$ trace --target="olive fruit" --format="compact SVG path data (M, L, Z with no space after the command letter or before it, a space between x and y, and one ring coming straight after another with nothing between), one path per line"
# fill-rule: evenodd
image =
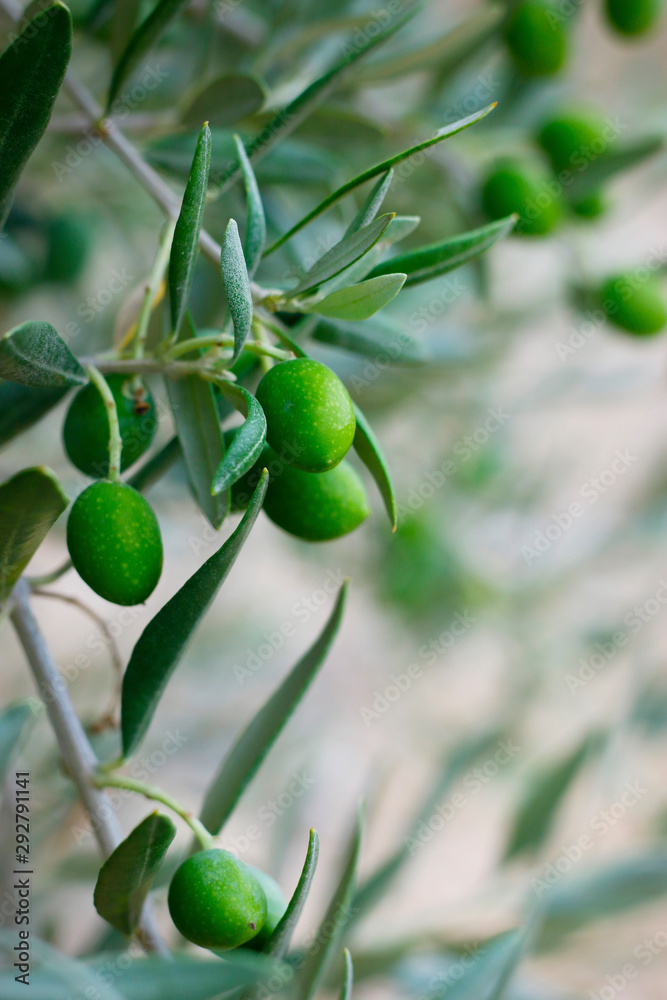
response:
M250 867L228 851L214 848L196 853L182 863L172 878L168 894L168 905L173 922L184 937L202 947L219 950L231 949L243 945L262 930L267 916L267 901L262 886Z
M511 57L517 69L526 76L532 77L556 74L563 66L567 53L567 40L563 16L558 11L555 5L545 0L523 0L514 9L505 27L505 40Z
M287 909L287 902L281 888L272 877L260 869L250 866L251 870L260 883L264 892L266 900L266 917L263 927L255 937L249 942L248 947L257 950L261 950L272 934Z
M561 201L559 191L552 186L557 183L531 166L516 160L507 159L497 164L488 175L482 187L481 198L483 211L491 219L499 219L516 212L520 217L515 230L518 234L533 236L545 235L555 228L561 217Z
M543 124L537 136L537 141L549 159L554 173L559 174L567 172L571 175L575 175L585 170L590 163L606 153L609 142L606 135L607 122L597 111L590 109L566 111L553 117ZM577 199L571 199L570 206L575 213L583 218L595 218L604 211L605 203L600 192L595 191Z
M118 605L134 605L144 602L153 591L161 575L163 556L162 542L158 522L149 504L137 491L124 483L101 480L87 487L79 496L72 507L67 524L67 544L74 567L82 578L98 595Z
M90 239L88 223L84 218L73 213L55 217L50 220L47 233L47 253L44 268L44 275L48 281L67 284L72 284L81 276L88 258Z
M76 394L68 410L63 429L64 446L70 460L84 474L94 478L103 478L109 474L109 424L105 404L97 388L90 382ZM132 379L120 374L111 374L105 378L116 404L123 447L121 455L121 470L125 470L141 457L151 443L157 425L153 397L143 384L138 392L134 391Z
M603 310L611 323L630 333L641 336L648 336L658 333L667 323L667 304L659 284L654 276L643 277L637 273L631 272L606 279L600 290L600 298Z
M336 374L325 365L311 359L297 358L274 366L263 377L257 389L256 396L265 413L267 421L267 442L278 452L288 448L295 466L310 473L322 473L333 468L342 460L352 445L356 427L353 405L346 388Z
M651 29L657 21L660 15L662 7L662 0L606 0L605 7L608 20L611 26L620 33L626 36L637 36L643 34Z

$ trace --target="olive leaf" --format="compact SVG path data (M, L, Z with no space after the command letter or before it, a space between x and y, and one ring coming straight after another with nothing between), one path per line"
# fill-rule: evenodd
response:
M483 109L438 130L435 136L398 153L374 165L341 186L329 195L266 250L265 257L274 252L305 226L362 184L387 171L401 162L431 147L447 138L460 132L480 120L493 110L497 104L493 103Z
M72 958L44 943L35 934L31 933L29 942L31 961L29 980L29 993L33 1000L69 1000L73 998L94 997L98 1000L129 1000L125 990L122 995L102 976L81 961ZM11 934L6 928L0 932L0 949L11 960L2 964L9 966L10 971L0 972L0 996L5 1000L18 1000L26 994L24 981L17 981L12 963L16 960L15 942L11 942Z
M55 474L49 468L35 467L20 472L0 485L0 603L6 600L24 569L57 519L66 508L69 502Z
M190 173L183 197L181 208L174 232L169 263L168 281L170 296L172 333L178 335L187 308L197 253L208 184L211 154L211 133L207 122L202 128L199 135Z
M211 833L217 834L229 817L245 789L254 776L302 698L327 655L339 628L343 613L347 586L345 582L339 592L333 611L320 636L299 661L274 693L245 728L226 757L206 794L200 817L202 822Z
M19 744L28 722L33 716L33 711L29 702L18 702L7 706L0 713L0 786L4 783L5 776L12 756Z
M356 428L353 443L353 447L375 481L385 506L393 531L397 529L397 506L395 493L388 465L378 440L364 415L357 405L353 403L356 421Z
M36 423L52 409L56 406L68 391L67 387L46 389L25 386L9 382L0 382L0 446L4 445Z
M340 995L340 1000L351 1000L353 985L354 974L352 958L349 951L346 947L343 952L345 967L344 979Z
M185 125L197 126L206 119L214 127L223 127L231 125L258 112L263 106L266 95L261 83L254 77L243 74L232 73L221 75L209 83L192 98L181 114L181 120Z
M318 260L297 285L288 292L292 298L313 290L339 273L365 255L379 240L393 217L393 214L385 214L367 225L345 237Z
M333 292L322 299L309 306L308 311L329 317L352 321L361 321L371 317L396 297L406 280L406 274L385 274Z
M119 97L121 89L142 62L152 47L157 44L171 23L189 5L189 0L159 0L151 12L133 33L126 46L113 72L108 97L106 111L110 112L115 101Z
M38 13L0 56L0 229L4 224L12 204L14 191L20 175L32 153L45 132L70 59L72 38L72 20L70 12L64 4L56 2Z
M252 277L261 259L266 239L266 222L263 204L256 178L242 142L239 136L235 134L234 139L244 181L247 206L247 218L244 245L244 255L249 276Z
M217 384L220 390L246 418L244 423L240 426L224 457L215 471L210 488L212 495L228 489L244 475L253 466L260 456L265 442L267 425L263 409L256 398L242 386L220 380Z
M407 273L406 287L430 280L447 273L475 259L492 247L510 233L518 220L518 215L511 215L505 218L468 232L391 258L375 266L369 273L368 277L373 278L398 271Z
M198 626L232 567L258 516L266 490L268 474L264 471L241 521L231 536L188 580L147 625L134 648L123 680L121 706L121 727L123 753L126 758L135 750L148 727L170 677L182 657Z
M160 479L176 460L182 457L182 451L179 438L176 434L144 464L126 480L128 484L138 491L143 492Z
M598 157L587 162L586 169L576 174L567 190L568 201L576 201L598 191L601 185L616 175L632 168L664 149L666 140L660 136L645 138L618 148L608 150Z
M84 384L88 381L84 370L55 329L47 322L27 321L0 337L0 377L32 387L47 388L58 388Z
M428 995L430 1000L441 1000L446 996L448 1000L498 1000L505 995L505 991L525 952L529 931L522 929L504 932L478 946L470 961L466 963L463 975L453 981L444 969L441 983L433 988Z
M253 309L253 302L248 271L236 221L231 218L224 234L221 256L221 271L224 288L233 322L234 334L234 352L230 364L233 365L240 355L252 325Z
M264 947L263 952L277 958L282 958L286 955L289 948L292 936L308 896L318 862L320 841L316 830L311 828L307 852L302 871L293 894L283 915Z
M114 850L101 867L95 887L93 901L99 915L124 935L132 935L138 926L144 902L150 890L154 878L176 834L176 826L170 818L155 811L141 822Z
M310 332L310 336L314 340L367 358L378 359L382 362L409 365L423 363L428 357L422 344L415 337L398 325L391 324L382 317L376 317L372 323L353 323L322 318Z
M357 214L348 227L345 234L347 236L370 223L376 217L390 187L394 173L393 168L390 168L385 175L381 177L377 183L372 189L364 203Z

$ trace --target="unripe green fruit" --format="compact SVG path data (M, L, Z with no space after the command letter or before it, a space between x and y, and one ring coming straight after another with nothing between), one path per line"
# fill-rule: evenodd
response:
M262 930L267 916L267 901L260 882L249 866L227 851L219 849L211 849L196 853L183 862L174 875L169 888L168 903L172 920L182 935L192 942L202 947L219 950L236 948L246 943Z
M248 947L255 950L261 950L269 939L287 909L287 901L280 887L272 877L260 869L250 866L251 870L261 885L265 895L267 907L266 917L263 927L255 937L249 942Z
M662 9L662 0L606 0L605 6L608 20L611 26L620 33L626 36L638 36L650 30L658 20Z
M563 18L555 5L544 0L527 0L517 5L510 17L505 30L505 40L516 68L525 75L530 77L556 74L562 67L567 56L567 40Z
M593 192L571 203L570 207L575 214L581 218L589 220L597 218L605 212L607 208L607 201L601 192Z
M322 473L333 468L342 460L352 445L356 427L353 405L346 388L331 369L317 361L298 358L274 366L264 376L257 389L256 396L265 413L267 421L267 441L278 452L288 451L293 463L299 468L311 473Z
M149 504L136 490L126 484L102 480L88 486L76 500L71 510L67 525L67 544L74 567L82 578L98 595L118 605L134 605L144 602L153 591L161 575L163 556L162 542L158 522Z
M71 462L84 474L94 478L103 478L109 474L109 425L106 407L98 389L90 382L76 394L68 410L63 429L64 446ZM132 379L120 374L110 374L106 379L116 404L122 441L121 470L125 470L141 457L152 441L157 425L153 397L144 385L140 393L135 395L132 386Z
M48 232L47 256L44 267L44 276L49 281L69 284L75 282L83 271L88 256L90 240L88 223L82 218L73 214L54 217L49 223Z
M555 194L551 187L555 182L519 161L505 160L496 166L488 176L483 186L481 198L483 210L490 219L499 219L516 212L520 217L515 230L517 234L532 236L542 236L553 230L561 219L561 203L559 194Z
M542 126L537 136L538 143L547 155L556 174L568 170L575 173L584 169L587 164L603 155L610 143L606 137L607 123L603 117L594 110L586 109L577 111L565 112L553 117Z
M601 286L600 295L603 310L611 323L628 332L640 336L648 336L658 333L667 323L667 304L660 285L654 277L642 280L641 275L630 272L610 278Z

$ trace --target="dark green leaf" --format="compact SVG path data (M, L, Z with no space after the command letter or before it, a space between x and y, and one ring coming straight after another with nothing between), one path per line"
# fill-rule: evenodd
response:
M87 383L87 377L83 369L55 329L47 322L27 321L0 337L0 377L32 387L58 388Z
M68 391L66 387L60 388L38 389L32 387L22 386L12 382L0 382L0 447L36 423L58 403Z
M236 221L230 218L224 237L221 256L221 268L222 278L234 328L234 350L231 364L233 365L240 355L252 325L253 303L248 271Z
M665 139L657 136L643 139L616 149L611 149L594 159L587 162L586 168L576 175L571 185L566 188L568 200L576 201L596 192L606 182L616 175L632 168L664 149Z
M57 519L66 508L69 502L55 474L49 468L37 467L24 470L0 485L0 603L6 600L24 569Z
M182 114L181 119L185 125L198 126L203 121L209 121L213 126L222 127L231 125L258 112L264 104L265 92L259 81L253 77L241 74L225 74L212 81L194 97Z
M152 47L156 45L173 20L188 6L190 0L159 0L152 11L133 33L113 72L106 110L113 113L114 102L120 95L121 89L142 62Z
M184 653L197 627L211 604L240 551L260 511L267 485L268 474L264 472L241 521L231 536L163 607L146 627L134 648L123 680L121 714L123 754L126 758L135 750L148 727L167 682Z
M71 53L72 23L70 12L64 4L55 3L42 10L10 44L0 57L0 229L4 223L11 207L15 187L22 170L45 131L51 116L53 106L62 84Z
M345 868L315 938L319 946L317 949L310 949L295 981L294 1000L310 1000L324 977L331 959L338 949L352 913L356 874L361 843L362 825L362 814L360 810L352 840L348 850Z
M266 419L263 410L256 398L240 385L222 382L218 383L221 392L245 415L246 419L237 432L222 461L216 470L212 480L211 491L215 494L228 489L250 469L260 457L266 436Z
M375 266L369 274L370 278L400 271L407 273L406 287L443 275L475 259L497 243L512 231L518 219L515 214L508 217L452 238L393 257Z
M340 1000L351 1000L353 984L353 978L354 974L352 958L348 948L344 949L345 974L343 984L340 995Z
M329 251L321 257L305 275L295 288L291 289L288 293L292 298L311 291L330 279L362 257L376 244L386 229L394 215L385 214L364 227L345 237Z
M243 792L257 771L306 691L327 655L339 628L343 612L347 584L342 584L332 613L322 633L244 730L225 759L206 795L200 818L211 833L217 834L233 810Z
M309 311L329 317L352 321L361 321L369 318L395 298L405 282L406 274L385 274L333 292L310 306Z
M252 277L261 259L265 244L266 236L266 222L262 200L256 178L240 137L235 134L234 139L244 180L247 208L247 216L246 231L244 243L244 254L249 276Z
M26 724L33 714L29 702L18 702L4 708L0 714L0 785L2 785L13 753L18 745Z
M144 903L156 874L176 833L176 827L170 818L156 811L144 819L115 849L101 867L94 892L94 904L98 914L124 935L131 936L137 928Z
M264 952L278 958L284 958L289 948L292 936L306 901L317 866L319 855L319 836L315 830L311 829L306 857L302 871L296 887L285 912L264 948Z
M369 168L341 186L326 198L286 233L267 249L265 256L267 256L282 245L306 225L359 186L379 175L384 173L404 160L458 133L486 116L496 105L494 103L475 113L440 129L435 136L403 151Z
M367 225L374 220L383 202L390 187L393 177L393 168L390 168L384 176L374 186L361 208L346 230L345 237Z
M353 444L355 450L375 481L386 508L393 531L397 529L397 507L395 494L388 466L380 445L370 425L358 406L354 404L356 423L356 429Z
M211 154L211 131L206 123L200 133L173 238L169 266L169 284L172 330L174 334L178 334L187 308L197 253L208 184Z

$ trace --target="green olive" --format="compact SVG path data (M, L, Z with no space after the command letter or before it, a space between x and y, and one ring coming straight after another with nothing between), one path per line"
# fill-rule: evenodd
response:
M265 413L267 421L267 441L278 452L289 451L294 465L310 473L322 473L333 468L342 460L351 447L355 432L356 424L352 402L346 388L336 374L325 365L310 359L298 358L276 365L265 374L257 389L256 396Z
M68 410L63 429L64 446L71 461L84 474L94 478L103 478L108 475L109 459L108 451L109 439L109 426L106 408L99 392L93 384L87 384L76 394ZM119 374L110 374L106 379L116 404L122 441L121 469L125 470L141 457L152 441L157 425L153 398L147 388L142 384L137 392L133 387L133 380Z
M620 33L626 36L638 36L650 31L657 21L661 13L663 4L661 0L605 0L605 7L608 20L611 26Z
M267 902L262 886L250 867L229 852L221 849L211 849L196 853L183 862L174 875L168 891L168 905L173 922L184 937L201 947L219 950L236 948L246 943L262 930L267 916Z
M505 38L511 57L517 69L526 76L530 77L551 75L557 73L562 67L566 59L568 47L565 29L565 20L557 5L546 0L525 0L515 7L506 25Z
M520 217L515 230L517 234L531 236L542 236L552 231L560 221L562 212L560 189L556 181L519 161L507 159L496 165L486 178L481 193L482 208L489 219L499 219L516 212Z
M266 898L267 910L265 922L259 933L249 942L248 947L257 950L261 950L269 939L287 909L287 901L278 883L269 875L265 872L252 866L249 866L262 887Z
M118 605L134 605L144 602L153 591L161 575L163 556L162 542L158 522L149 504L136 490L126 484L102 480L92 484L83 491L72 506L67 525L67 544L74 567L85 582L100 596Z
M49 221L47 236L47 253L44 269L46 280L54 282L68 284L76 282L83 272L89 252L90 232L88 221L73 212L55 217Z
M600 298L602 307L610 322L629 333L640 336L649 336L657 333L663 329L667 323L667 304L659 283L654 275L636 271L611 277L604 282L600 290Z
M567 170L575 173L585 169L588 164L605 153L609 144L606 134L608 126L603 116L593 109L583 109L563 112L551 118L541 126L536 140L548 156L555 174Z

